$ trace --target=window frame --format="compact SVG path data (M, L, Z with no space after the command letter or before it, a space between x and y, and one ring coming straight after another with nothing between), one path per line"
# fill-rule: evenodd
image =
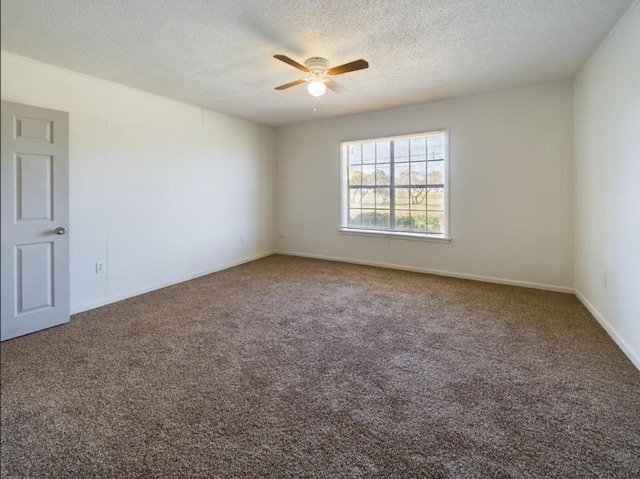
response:
M449 129L438 129L425 132L384 137L344 141L340 142L340 225L339 230L340 234L375 237L380 237L388 239L395 238L423 241L446 243L451 241L450 231L449 186L450 157L449 150ZM439 135L443 135L443 170L444 174L443 189L443 208L444 222L441 234L437 234L386 229L353 228L348 226L349 218L349 201L350 197L349 190L349 147L353 145L362 145L368 143L424 138ZM390 196L394 194L395 186L392 181L389 192ZM390 210L390 214L395 215L398 209ZM392 163L396 164L395 157Z

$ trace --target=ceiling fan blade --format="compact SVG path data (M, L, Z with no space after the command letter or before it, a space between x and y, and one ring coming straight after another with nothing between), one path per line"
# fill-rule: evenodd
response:
M282 90L295 86L299 84L304 83L308 80L304 79L301 79L285 84L274 88L277 90Z
M328 69L327 72L330 75L337 75L349 72L368 68L369 66L368 62L362 59L360 59L355 61L335 67Z
M274 59L275 58L288 64L304 72L309 72L309 69L305 66L288 57L284 55L274 55Z
M325 85L330 89L336 93L341 93L344 89L344 87L343 87L334 81L332 80L327 80L326 82L325 80Z

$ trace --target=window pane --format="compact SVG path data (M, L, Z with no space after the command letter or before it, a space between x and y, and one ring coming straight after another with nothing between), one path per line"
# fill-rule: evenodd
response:
M404 209L408 210L410 206L409 195L409 188L396 188L395 197L396 209Z
M390 215L389 210L376 210L376 229L388 230L390 227Z
M362 185L375 185L375 165L371 164L372 165L362 165Z
M427 207L430 212L438 211L439 212L444 212L444 192L442 188L428 188L427 201Z
M426 210L426 195L427 193L426 188L417 188L413 187L409 189L411 209L417 209Z
M431 185L443 185L444 181L444 161L429 161L427 167L427 173L428 183Z
M362 227L367 229L371 229L375 228L376 224L376 214L375 210L363 210L362 213Z
M443 228L444 222L444 213L429 213L427 220L427 233L436 234L443 234L444 232Z
M349 185L361 185L362 183L362 167L359 165L355 166L349 166Z
M376 185L390 185L390 164L382 165L376 165L375 178Z
M350 208L361 208L362 190L362 188L350 188L349 191L349 202Z
M349 217L348 226L354 228L361 228L362 226L362 221L361 210L359 209L351 209L349 213Z
M426 212L415 212L411 211L411 231L414 232L426 233L427 229L427 223Z
M410 141L410 152L412 161L417 160L426 160L426 138L421 137L419 138L412 138Z
M394 173L396 186L407 185L410 183L409 168L410 167L408 163L401 164L395 164L395 171Z
M375 163L376 150L375 143L367 143L362 145L362 159L363 163Z
M378 209L383 208L389 208L390 200L390 188L386 187L382 187L380 188L376 188L376 205Z
M394 160L397 162L405 162L409 160L409 140L405 139L401 140L394 140Z
M427 138L428 152L428 160L437 159L444 159L444 135L438 135L436 136L430 136Z
M396 231L411 231L411 217L409 211L401 210L396 210Z
M362 188L362 197L361 202L363 208L375 208L375 188Z
M348 154L349 158L349 164L360 164L361 162L361 145L350 145Z
M380 142L376 143L377 159L377 163L388 163L390 160L390 140L385 142Z
M411 184L423 185L426 184L427 166L426 160L421 162L410 162L411 176Z

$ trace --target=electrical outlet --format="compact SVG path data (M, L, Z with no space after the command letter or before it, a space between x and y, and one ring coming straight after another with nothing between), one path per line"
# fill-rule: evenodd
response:
M105 272L105 263L103 262L97 262L96 265L96 274L100 274Z

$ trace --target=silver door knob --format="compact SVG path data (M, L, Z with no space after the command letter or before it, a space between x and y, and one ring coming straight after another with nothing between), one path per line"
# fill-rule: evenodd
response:
M56 227L55 233L59 235L63 235L68 231L67 228L63 227L58 227L57 229Z

